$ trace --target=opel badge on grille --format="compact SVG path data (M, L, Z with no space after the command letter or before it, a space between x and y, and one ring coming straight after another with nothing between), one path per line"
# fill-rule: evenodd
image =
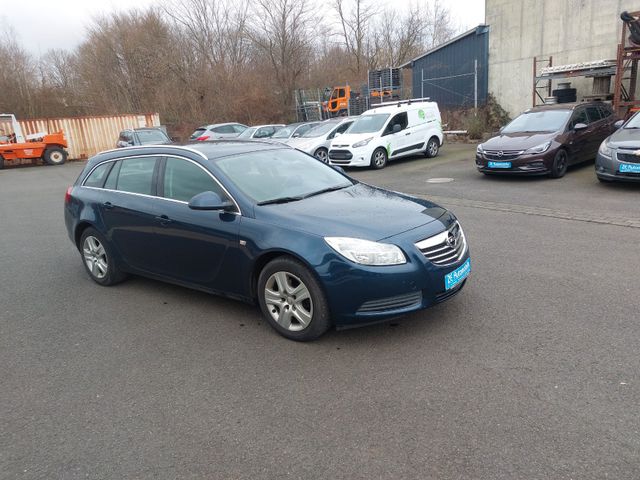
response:
M456 238L453 232L449 232L446 241L446 245L452 248L455 248L456 244Z
M498 151L497 155L498 157L502 157L503 155L503 151Z

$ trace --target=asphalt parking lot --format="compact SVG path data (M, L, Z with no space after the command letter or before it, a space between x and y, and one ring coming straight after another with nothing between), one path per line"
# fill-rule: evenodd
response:
M461 221L471 247L472 274L463 291L451 301L388 324L327 334L314 343L294 343L275 334L252 306L137 277L109 289L92 283L66 233L62 216L63 192L75 180L83 164L0 170L0 424L0 478L51 479L102 478L315 479L636 479L640 477L640 339L639 288L640 185L604 185L597 182L592 164L571 169L563 179L486 177L474 171L474 146L450 144L434 159L415 158L394 163L381 171L353 170L351 175L369 183L430 198L452 209Z

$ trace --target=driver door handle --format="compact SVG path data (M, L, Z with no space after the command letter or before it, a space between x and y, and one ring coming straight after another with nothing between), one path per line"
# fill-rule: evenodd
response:
M166 226L173 222L167 215L160 215L155 217L159 222L161 226Z

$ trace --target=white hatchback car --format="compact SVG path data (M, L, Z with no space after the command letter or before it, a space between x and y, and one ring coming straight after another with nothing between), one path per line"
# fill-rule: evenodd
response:
M345 133L332 141L329 151L329 159L331 164L343 166L371 167L377 169L384 168L389 160L421 153L428 157L435 157L443 143L443 136L440 113L436 102L414 100L384 103L379 107L368 110L358 117Z
M298 137L288 139L285 143L299 150L314 156L325 163L328 163L328 153L331 142L335 137L344 133L351 125L354 121L356 117L342 117L325 121L315 126Z
M243 132L248 128L246 125L237 123L222 123L220 124L213 124L200 127L194 131L188 140L193 140L202 141L223 139L234 138Z

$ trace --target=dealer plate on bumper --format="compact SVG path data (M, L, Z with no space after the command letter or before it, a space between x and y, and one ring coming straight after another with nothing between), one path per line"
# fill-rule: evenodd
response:
M620 163L619 166L619 172L622 173L640 173L640 164L636 164Z
M503 161L488 161L488 167L490 168L503 169L510 169L512 166L511 162Z
M470 258L468 258L462 265L450 273L445 275L445 290L449 290L456 286L466 278L467 278L471 270Z

